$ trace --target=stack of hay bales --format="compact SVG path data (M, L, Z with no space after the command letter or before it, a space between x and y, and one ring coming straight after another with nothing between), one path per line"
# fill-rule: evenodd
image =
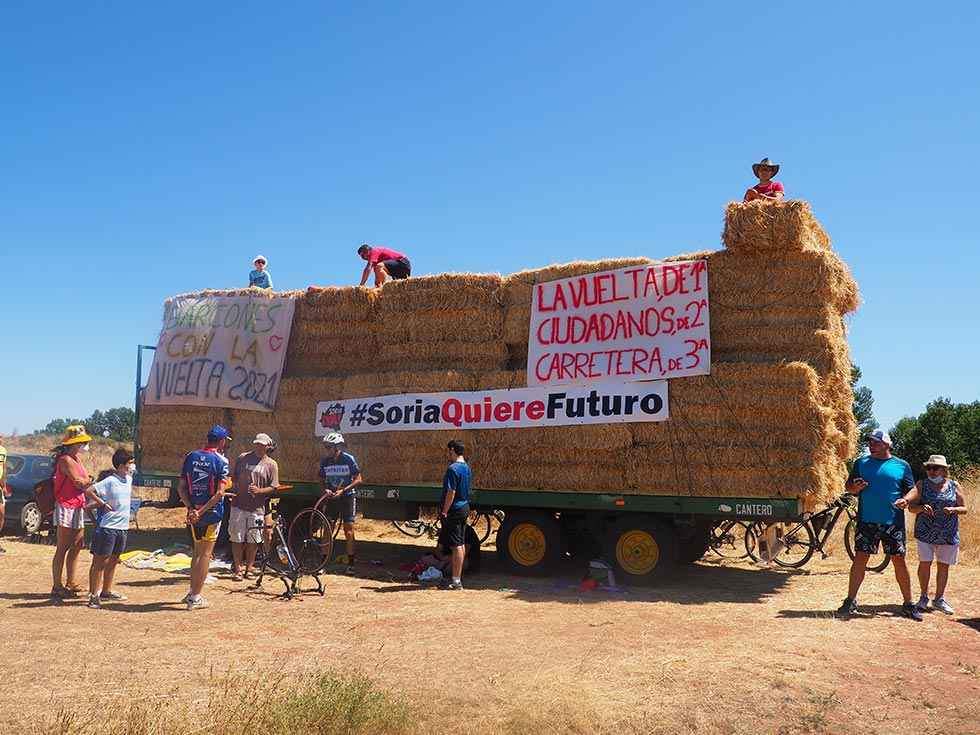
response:
M347 436L369 483L439 483L445 469L445 443L453 435L467 442L478 488L714 496L803 497L809 507L836 496L844 479L844 461L855 452L856 429L851 411L850 368L843 316L858 306L857 286L804 201L730 203L724 229L725 250L672 257L667 260L708 259L712 360L711 375L671 380L668 422L499 430L385 432ZM279 442L278 458L285 478L314 481L321 446L313 434L317 401L378 395L524 387L531 299L535 284L577 275L650 263L643 257L557 265L507 276L450 274L389 282L383 289L331 288L298 292L296 314L275 413L149 406L143 412L144 467L169 470L211 422L226 421L236 437L236 453L258 431L269 433Z

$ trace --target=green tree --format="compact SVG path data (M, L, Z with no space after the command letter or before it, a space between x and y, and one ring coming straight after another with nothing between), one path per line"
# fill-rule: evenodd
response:
M77 424L83 424L90 435L95 436L105 436L108 431L108 437L116 441L133 442L135 427L135 413L132 408L124 407L117 407L105 411L95 410L92 415L85 419L75 419L69 418L52 420L42 429L36 433L55 434L63 434L68 425Z
M944 454L955 470L973 466L980 466L980 401L955 404L948 398L940 397L928 404L925 411L917 417L906 417L898 421L891 431L895 454L910 462L917 476L921 475L923 462L932 454Z
M873 413L874 400L871 389L866 386L858 386L862 376L860 368L852 363L850 383L853 394L852 411L859 430L859 436L863 437L880 427Z

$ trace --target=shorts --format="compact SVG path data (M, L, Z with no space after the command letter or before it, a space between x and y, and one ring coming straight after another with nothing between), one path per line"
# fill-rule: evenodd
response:
M390 276L396 280L409 278L411 274L411 266L408 258L399 258L381 261Z
M351 494L335 498L327 501L326 515L331 519L339 517L345 524L354 524L356 515L356 494Z
M877 554L880 541L884 554L891 556L904 556L906 552L906 532L903 518L902 523L886 524L881 524L858 521L855 536L855 543L856 551L871 554Z
M190 527L192 536L195 542L213 542L217 541L222 523L219 521L215 523L195 525Z
M458 509L452 509L448 515L443 519L442 524L443 531L442 534L443 543L450 547L464 546L466 543L466 525L470 510L468 505Z
M126 550L128 531L123 529L101 528L97 528L92 537L90 549L93 555L108 557L109 556L118 556Z
M228 522L228 530L230 541L234 543L249 543L256 544L260 543L264 525L265 507L254 510L246 510L233 506L230 510L230 516Z
M942 564L953 565L957 564L959 545L935 544L930 544L917 540L918 554L920 562L931 562L934 560Z
M79 530L84 528L84 508L69 508L56 501L53 512L52 521L52 526Z

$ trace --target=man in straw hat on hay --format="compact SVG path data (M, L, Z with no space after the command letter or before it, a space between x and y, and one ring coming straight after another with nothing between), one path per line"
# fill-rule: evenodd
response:
M189 593L185 598L188 610L205 608L209 606L201 594L208 574L214 546L217 540L225 508L224 499L231 484L229 466L224 451L231 438L230 433L222 425L215 425L208 432L206 445L201 449L186 454L178 486L178 494L182 502L187 508L187 524L191 529L194 545Z
M838 617L846 617L857 612L856 596L865 576L866 566L870 555L877 553L880 543L884 554L890 555L898 585L903 597L902 616L918 621L922 621L922 615L912 602L910 578L905 559L906 539L904 508L908 505L905 494L916 486L909 463L891 455L892 440L887 433L878 428L867 437L870 454L860 458L855 462L845 486L846 491L859 496L858 522L855 537L855 555L850 572L848 594L837 612Z
M772 162L768 158L764 158L759 162L752 165L752 172L759 180L759 184L749 188L745 193L743 201L748 202L759 199L774 200L780 200L784 198L784 189L782 183L771 180L780 170L780 165Z
M356 488L363 480L360 467L352 454L346 451L345 438L339 432L333 432L324 437L325 455L320 461L319 472L321 491L328 500L328 516L332 519L339 518L343 524L346 544L346 572L351 575L354 571L355 539L354 526L356 515Z
M411 265L407 256L391 249L364 243L357 250L358 255L366 262L359 285L364 286L373 271L375 278L375 287L381 287L389 278L398 280L410 278L411 272Z

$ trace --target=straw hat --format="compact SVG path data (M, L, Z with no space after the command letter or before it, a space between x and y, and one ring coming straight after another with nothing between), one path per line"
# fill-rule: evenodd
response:
M767 156L757 163L752 164L752 171L754 175L758 177L758 168L765 166L774 169L772 175L775 176L778 172L780 168L780 165L771 161Z
M274 445L274 441L272 439L268 434L264 433L258 433L253 441L253 444L258 444L263 445L267 447L271 447Z
M86 431L84 425L79 424L77 425L71 425L66 428L64 435L61 441L61 446L66 446L86 443L92 440L91 436Z
M923 466L938 466L949 469L949 465L944 455L934 454L929 457L923 464Z

